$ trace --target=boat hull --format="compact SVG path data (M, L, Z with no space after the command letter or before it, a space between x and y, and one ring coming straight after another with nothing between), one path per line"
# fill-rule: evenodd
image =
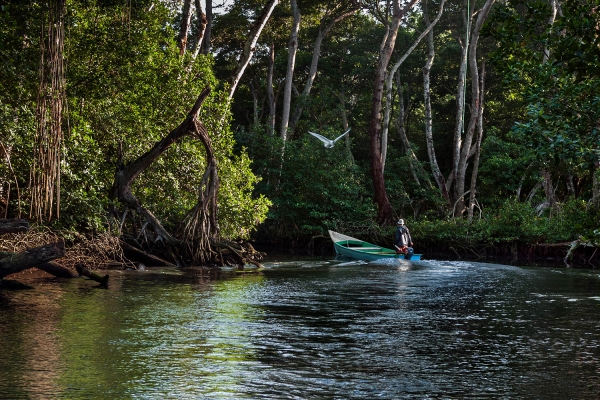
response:
M384 247L378 246L347 236L330 231L330 235L334 243L334 248L337 254L341 256L353 259L367 261L371 261L390 258L395 259L420 260L422 255L420 254L406 255Z

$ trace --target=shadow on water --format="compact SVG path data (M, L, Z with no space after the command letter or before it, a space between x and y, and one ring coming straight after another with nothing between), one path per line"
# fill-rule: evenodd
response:
M300 399L315 398L357 399L440 398L564 398L595 399L600 391L600 275L592 271L530 268L459 261L424 261L386 260L367 262L308 257L266 259L264 271L250 275L231 274L215 279L196 272L157 268L144 272L113 272L108 290L97 290L89 280L59 281L51 277L25 281L33 290L0 292L0 394L9 399L50 398L67 399L114 398Z

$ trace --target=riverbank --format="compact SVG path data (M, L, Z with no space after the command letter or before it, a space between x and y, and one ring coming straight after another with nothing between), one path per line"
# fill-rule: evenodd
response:
M600 257L597 246L579 246L567 261L566 258L572 242L533 244L515 242L505 243L475 243L471 240L462 242L458 239L442 241L427 238L420 240L415 236L415 251L424 254L424 259L447 260L462 260L520 265L535 265L565 268L578 268L593 269L600 268ZM9 253L17 253L50 243L61 242L65 245L65 255L52 263L71 271L72 275L77 275L77 265L92 270L109 270L144 269L145 265L138 260L129 256L118 237L106 233L95 235L84 235L71 232L54 232L48 229L37 227L26 232L7 234L0 236L0 252ZM309 238L286 241L265 241L255 240L251 243L257 251L269 255L317 255L335 258L335 253L330 239L322 234ZM380 231L364 239L380 245L390 247L388 235ZM32 268L18 274L11 275L11 279L17 276L31 274L38 268ZM147 266L154 266L152 262L146 262Z

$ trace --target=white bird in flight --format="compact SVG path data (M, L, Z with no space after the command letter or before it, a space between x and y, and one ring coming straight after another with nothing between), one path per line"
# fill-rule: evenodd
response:
M348 130L334 140L329 139L317 133L311 132L309 131L310 134L323 142L325 148L333 148L336 142L344 136L349 133L351 129L348 129Z

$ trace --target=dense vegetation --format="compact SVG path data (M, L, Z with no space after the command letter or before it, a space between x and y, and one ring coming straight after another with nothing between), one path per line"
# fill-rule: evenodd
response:
M5 65L0 71L0 218L26 216L56 227L96 233L110 228L109 194L119 156L133 161L183 120L202 89L208 85L213 91L200 112L217 156L221 184L218 197L221 234L228 238L250 238L306 246L331 229L362 237L391 237L390 220L382 208L387 198L393 218L406 218L417 242L476 248L571 241L581 237L598 244L600 233L600 4L597 0L483 1L424 1L402 5L404 11L387 68L388 74L444 6L440 19L391 76L390 95L378 116L390 112L373 126L374 79L382 57L383 41L398 10L385 7L397 2L296 0L275 5L230 102L228 98L231 79L265 4L255 0L235 0L208 16L210 50L194 54L203 25L200 13L192 13L182 49L181 27L186 20L186 6L200 4L189 0L66 0L64 19L64 91L52 92L61 85L43 83L47 67L41 56L48 53L48 2L0 0L0 52ZM195 203L206 159L202 144L188 138L170 149L138 178L133 189L143 203L173 230ZM59 191L51 191L44 203L39 196L40 149L52 145L42 138L45 111L39 107L44 96L51 101L63 96L60 144ZM333 138L350 128L352 132L330 149L308 134L308 130ZM384 193L374 185L373 157L383 162ZM433 62L426 76L423 71L428 58Z

